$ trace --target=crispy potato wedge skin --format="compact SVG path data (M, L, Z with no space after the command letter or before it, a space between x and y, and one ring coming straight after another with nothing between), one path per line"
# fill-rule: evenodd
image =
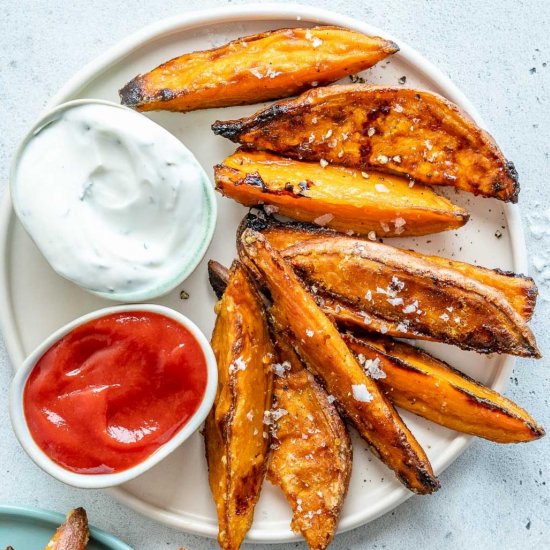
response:
M422 235L458 228L465 224L469 217L466 211L422 185L411 187L406 179L377 172L363 173L357 170L338 166L321 167L318 163L303 162L285 158L264 152L239 150L215 167L216 188L223 194L246 206L265 204L274 206L280 214L297 220L317 223L342 232L349 230L365 235L372 231L384 237Z
M268 469L268 479L282 489L293 510L292 530L303 535L310 549L323 550L329 545L334 536L349 483L352 464L352 453L351 442L344 424L334 406L329 401L326 393L305 368L289 344L282 338L276 342L281 369L285 369L282 376L274 376L274 408L281 408L289 413L278 419L274 432L274 445Z
M82 508L77 508L70 511L67 515L66 521L59 527L53 537L45 548L45 550L85 550L89 539L89 534L88 521L86 511Z
M212 126L215 133L250 147L272 151L286 156L312 161L325 161L364 170L377 169L387 172L407 175L417 181L432 185L450 185L475 194L517 203L519 188L516 169L505 158L490 135L481 129L454 105L439 95L430 92L411 89L356 84L312 89L297 98L278 102L249 117L232 121L218 121ZM331 140L322 138L332 131Z
M192 52L173 59L145 74L137 76L123 87L119 92L123 104L141 111L164 110L187 112L198 109L249 104L294 95L308 89L312 84L323 85L368 68L400 49L395 44L378 37L368 36L348 29L330 26L308 28L279 29L241 38L212 50Z
M370 360L380 360L379 368L385 373L386 377L377 379L377 382L391 401L397 406L451 429L500 443L515 443L532 441L542 437L545 432L528 413L510 400L414 346L387 338L354 335L347 333L342 336L350 349L357 355Z
M522 317L512 308L503 293L453 270L441 267L419 257L379 243L342 236L338 238L310 240L287 248L283 253L303 279L319 288L322 292L336 297L349 304L363 315L363 325L368 328L370 314L389 322L386 328L389 335L432 339L483 353L504 353L521 356L540 357L534 336ZM373 325L373 330L380 330Z
M206 421L204 433L210 485L218 513L219 529L218 541L222 549L238 550L252 523L254 510L266 472L269 440L263 436L263 412L271 409L272 393L272 377L271 364L274 352L259 295L243 268L237 264L231 268L227 288L217 307L218 314L211 342L218 364L219 381L215 403Z
M441 257L423 254L408 250L399 251L409 254L446 268L452 269L459 272L463 275L502 292L512 307L527 321L531 318L535 308L538 291L535 283L532 278L524 275L507 272L496 269L489 269L467 263ZM270 216L250 213L243 220L240 231L249 226L263 233L275 249L281 251L298 243L320 238L337 238L342 235L329 229L312 225L305 223L281 222ZM365 319L347 304L340 303L333 297L325 297L327 302L326 308L334 317L347 323L363 325ZM342 312L335 311L338 305Z
M346 416L385 464L392 468L400 480L412 491L424 494L436 491L439 485L425 453L393 407L370 378L365 374L328 317L319 309L290 266L260 233L247 229L241 235L238 244L240 258L245 265L260 275L261 281L269 291L273 302L270 314L278 331L289 339L300 357L311 371L322 379L327 391L335 397Z

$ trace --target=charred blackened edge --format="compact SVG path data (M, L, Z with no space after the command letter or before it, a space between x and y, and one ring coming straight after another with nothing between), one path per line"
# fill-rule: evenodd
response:
M212 288L218 299L221 299L226 288L229 276L229 270L224 266L220 263L214 260L209 260L208 265L208 275L210 284Z
M488 409L497 412L514 419L522 421L532 434L535 439L541 438L545 435L545 431L543 427L516 414L507 408L487 399L480 397L469 391L453 384L450 384L454 389L469 399L472 403L485 409ZM475 384L482 387L479 383Z
M264 125L281 116L289 114L292 110L293 106L289 101L284 101L275 103L263 110L249 117L234 120L222 121L216 121L212 124L211 128L214 134L227 138L234 142L239 142L240 136L247 131L251 130L256 127Z
M519 178L518 173L513 162L509 161L506 161L505 166L505 171L508 178L512 185L512 190L507 201L516 204L518 200L520 189Z
M118 91L120 99L122 104L129 107L134 108L148 101L150 98L146 97L142 83L142 75L138 75L127 83L127 84Z

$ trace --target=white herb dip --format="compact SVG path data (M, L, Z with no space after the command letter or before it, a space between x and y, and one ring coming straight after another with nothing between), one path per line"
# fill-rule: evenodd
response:
M113 104L91 102L76 104L56 112L34 131L24 144L12 174L12 198L20 220L55 271L84 288L120 300L148 299L169 291L196 267L211 239L215 221L215 203L212 190L204 171L190 151L173 135L144 116Z

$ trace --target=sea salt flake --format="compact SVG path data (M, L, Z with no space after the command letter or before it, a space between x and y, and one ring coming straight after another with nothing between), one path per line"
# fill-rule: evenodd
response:
M324 226L328 223L334 218L333 214L328 213L318 217L313 220L315 224L319 225L320 226Z
M372 302L372 293L370 289L366 292L365 297L365 299L370 302L371 300Z
M369 179L369 174L365 172L362 171L361 174L363 178L368 179Z
M352 385L352 390L353 396L356 401L368 403L372 401L375 398L370 393L365 385L365 384Z
M432 142L429 140L425 140L424 143L428 151L432 150L433 146Z
M262 79L264 76L258 68L252 67L254 68L249 69L249 73L250 72L258 79Z
M279 210L279 208L277 206L273 205L264 205L264 210L266 214L271 215L278 212Z
M324 159L320 159L320 165L323 169L324 168L330 163Z
M306 331L306 335L311 338L312 337L314 336L314 331L310 329L307 329Z
M376 129L372 127L370 127L367 132L367 134L370 138L371 137L376 133Z
M381 335L382 334L386 334L388 332L388 328L384 325L383 324L380 328Z
M440 319L442 319L444 321L448 321L449 319L449 315L446 313L442 313L444 314L440 315Z
M376 235L375 231L370 231L367 236L368 236L368 239L372 241L376 241Z
M329 129L325 135L325 139L329 139L332 135L333 133L332 129Z
M446 311L453 312L454 308L451 306L450 306L445 309L448 310Z
M246 414L248 420L251 421L253 420L254 414L252 410L250 410L247 414L247 416Z
M314 48L316 48L320 46L323 42L320 38L316 37L312 40L312 44Z
M307 40L311 40L312 38L312 34L310 29L307 29L305 33L305 37Z
M243 371L246 370L246 365L242 358L240 357L230 364L229 368L229 372L232 373L239 371Z
M380 361L379 357L374 359L365 361L363 366L366 373L369 377L375 380L382 379L386 378L386 374L380 367Z
M380 222L380 224L382 228L386 233L390 232L390 227L387 223L383 222Z
M406 306L402 311L406 314L413 313L417 311L418 303L418 301L414 301L414 302Z
M400 332L404 333L408 332L409 326L408 321L403 321L405 322L401 322L396 326L396 330Z
M389 159L389 157L385 155L378 155L378 157L376 159L379 163L384 164L388 163Z
M388 188L383 184L375 184L375 188L377 192L384 193L388 193L390 192Z
M394 108L395 111L400 113L403 112L403 106L399 104L396 104Z
M312 144L315 140L315 135L312 133L311 133L308 139L308 143Z
M332 404L337 399L332 395L328 395L327 398L328 402Z
M359 312L358 315L362 317L365 324L369 324L372 322L372 318L367 314L364 312Z
M457 316L458 317L454 317L454 321L457 325L458 324L461 322L461 318Z
M291 369L291 365L289 361L285 361L281 363L276 363L272 365L272 368L276 376L283 377L285 376L287 371Z
M402 298L388 298L387 301L393 306L403 305L403 303L404 303Z
M392 160L396 163L401 163L401 159L402 160L400 155L396 155L392 157Z

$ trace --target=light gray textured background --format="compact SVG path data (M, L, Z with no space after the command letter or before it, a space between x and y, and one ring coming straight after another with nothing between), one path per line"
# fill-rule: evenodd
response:
M522 186L520 202L532 267L543 294L532 326L544 355L550 356L549 312L550 280L550 200L549 176L550 118L549 102L550 76L550 2L546 0L387 0L302 0L306 4L321 6L360 18L386 30L414 46L452 78L477 107L504 151L516 163ZM479 440L441 476L443 489L433 497L414 497L394 511L364 527L338 536L332 547L336 550L365 548L398 550L411 548L436 549L550 549L550 436L538 442L519 446L500 446ZM126 35L153 21L189 10L227 4L221 0L168 0L147 2L130 0L56 1L0 0L0 192L7 182L8 167L16 143L53 94L73 73ZM0 504L37 506L63 511L80 504L87 508L94 524L119 536L137 550L183 547L187 550L216 548L212 541L177 532L138 516L100 491L84 491L68 488L40 471L21 450L10 429L6 399L12 370L0 341ZM540 421L550 429L549 403L550 377L545 359L538 362L518 360L507 394L528 409ZM305 545L294 544L276 547L284 550Z

